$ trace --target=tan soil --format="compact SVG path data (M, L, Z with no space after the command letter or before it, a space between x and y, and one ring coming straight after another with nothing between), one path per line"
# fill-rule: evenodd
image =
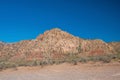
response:
M120 80L120 63L115 62L113 63L108 63L104 64L99 62L95 63L89 62L90 63L86 63L84 64L80 63L77 65L68 64L66 63L58 65L46 66L42 68L40 66L38 67L20 67L16 69L18 70L12 69L8 69L0 72L0 80Z

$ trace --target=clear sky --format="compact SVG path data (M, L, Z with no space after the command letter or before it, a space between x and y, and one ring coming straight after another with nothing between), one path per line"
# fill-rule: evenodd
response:
M39 34L41 34L45 31L57 27L70 33L76 36L78 36L82 38L91 39L97 39L95 38L101 39L107 42L114 41L120 41L120 0L0 0L0 41L9 42L17 42L21 40L31 39L35 39Z

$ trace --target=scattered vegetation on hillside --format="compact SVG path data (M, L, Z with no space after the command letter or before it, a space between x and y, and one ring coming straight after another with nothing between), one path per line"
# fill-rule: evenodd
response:
M19 66L42 66L42 67L46 65L58 64L66 62L71 63L75 65L77 65L77 63L82 62L80 63L85 63L89 61L97 62L100 61L104 63L108 63L112 61L120 61L120 53L116 54L103 55L95 56L81 57L79 57L77 53L69 53L67 54L66 54L64 59L55 59L41 60L42 61L38 60L24 61L25 60L17 61L13 62L0 60L0 70L2 70L8 68L15 68Z

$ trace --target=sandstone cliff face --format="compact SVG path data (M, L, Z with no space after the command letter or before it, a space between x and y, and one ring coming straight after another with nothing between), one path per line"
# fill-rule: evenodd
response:
M20 60L42 60L48 58L52 59L55 58L63 58L64 56L65 55L69 53L76 53L81 55L90 56L98 55L111 54L115 53L114 45L111 43L110 45L107 43L101 40L85 40L74 36L57 28L44 32L44 34L39 35L36 39L32 40L29 40L21 41L17 43L11 43L11 44L0 42L0 59L3 60L7 60L11 61ZM118 43L117 46L120 46ZM117 47L117 51L119 47ZM116 47L116 44L115 45Z

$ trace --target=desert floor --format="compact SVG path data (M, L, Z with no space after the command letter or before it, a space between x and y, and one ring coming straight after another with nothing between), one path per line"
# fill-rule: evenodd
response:
M94 63L91 62L87 63L78 63L78 65L74 65L66 63L61 64L57 65L46 66L42 67L38 66L39 67L20 67L16 69L18 70L14 69L9 69L1 71L0 72L0 80L120 80L120 63L116 62L112 63L99 63L101 62Z

